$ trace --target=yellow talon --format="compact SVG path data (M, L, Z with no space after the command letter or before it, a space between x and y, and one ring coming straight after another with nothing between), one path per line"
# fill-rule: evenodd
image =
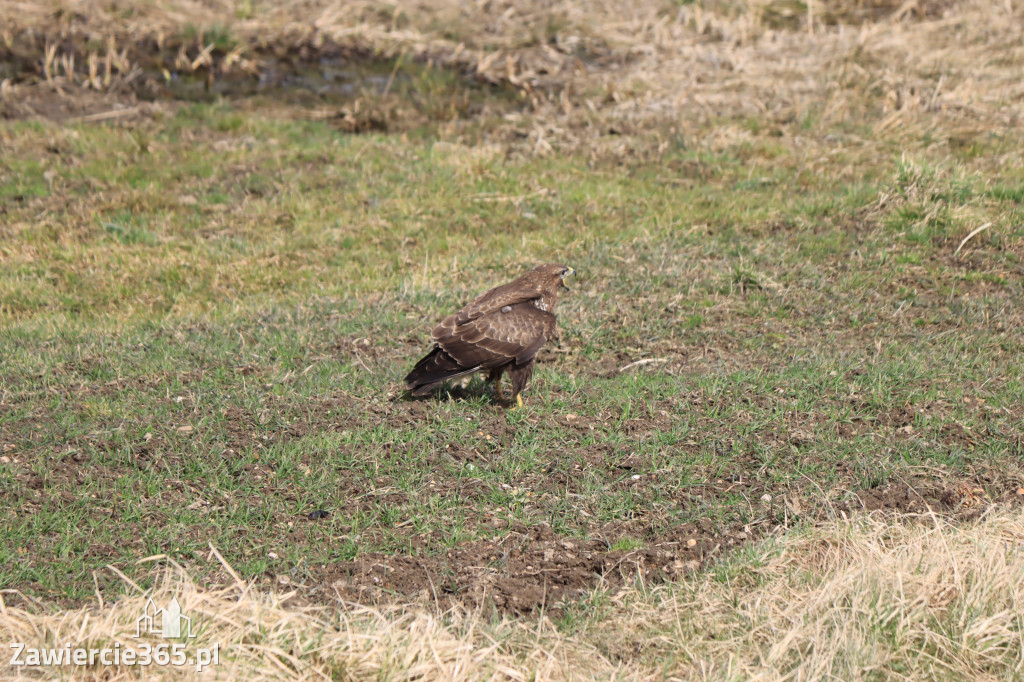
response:
M517 408L512 408L515 409L523 407L524 403L521 394L516 394L516 396Z

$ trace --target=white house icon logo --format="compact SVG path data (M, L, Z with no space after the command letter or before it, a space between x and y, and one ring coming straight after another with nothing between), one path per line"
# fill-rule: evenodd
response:
M187 638L194 638L191 625L191 618L182 614L180 605L175 596L165 608L157 608L152 598L149 599L143 613L137 620L137 629L135 639L146 633L162 636L167 639L176 639L185 634Z

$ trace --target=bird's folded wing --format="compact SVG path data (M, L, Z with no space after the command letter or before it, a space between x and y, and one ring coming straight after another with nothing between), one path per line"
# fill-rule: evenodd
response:
M461 310L442 321L434 331L435 340L444 330L451 330L499 310L504 307L511 307L540 298L540 293L535 287L523 286L519 283L514 282L496 288L482 294L468 304Z
M506 313L502 308L457 326L436 340L439 345L462 365L468 367L490 368L506 364L514 360L518 366L532 361L541 346L551 335L555 327L555 317L551 313L538 309L531 303L523 303L509 307Z

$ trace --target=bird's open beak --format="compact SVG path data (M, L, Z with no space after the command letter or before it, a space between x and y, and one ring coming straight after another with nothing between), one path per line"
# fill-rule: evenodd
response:
M570 291L569 287L566 284L565 279L575 274L575 270L571 267L568 267L566 273L562 276L561 281L561 285L566 291Z

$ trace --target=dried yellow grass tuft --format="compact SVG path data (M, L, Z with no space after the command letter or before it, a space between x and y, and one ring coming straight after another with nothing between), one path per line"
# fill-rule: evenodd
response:
M620 594L611 632L597 630L591 634L619 642L635 631L664 658L675 659L670 671L682 679L820 680L911 679L1021 679L1024 667L1024 516L1020 510L992 513L979 521L962 527L933 516L910 522L867 515L787 534L699 580L656 588L645 595Z
M26 668L0 667L0 676L37 673L87 680L109 680L169 677L192 679L299 680L461 679L526 680L525 670L534 671L540 679L568 679L601 668L614 668L592 650L585 657L578 650L567 656L563 649L581 647L558 636L548 624L529 627L512 621L484 624L477 615L454 612L439 614L419 605L383 610L354 604L335 609L295 604L296 592L261 594L239 580L229 587L200 587L177 565L162 571L155 587L145 593L125 578L135 595L72 610L56 611L37 603L27 609L5 605L0 592L0 641L24 643L28 648L115 648L140 650L144 643L153 646L170 641L147 632L137 639L137 621L151 599L160 607L177 598L182 612L192 619L195 638L187 641L186 654L193 659L200 649L220 648L219 665L210 665L200 674L194 665L174 666L103 665Z

